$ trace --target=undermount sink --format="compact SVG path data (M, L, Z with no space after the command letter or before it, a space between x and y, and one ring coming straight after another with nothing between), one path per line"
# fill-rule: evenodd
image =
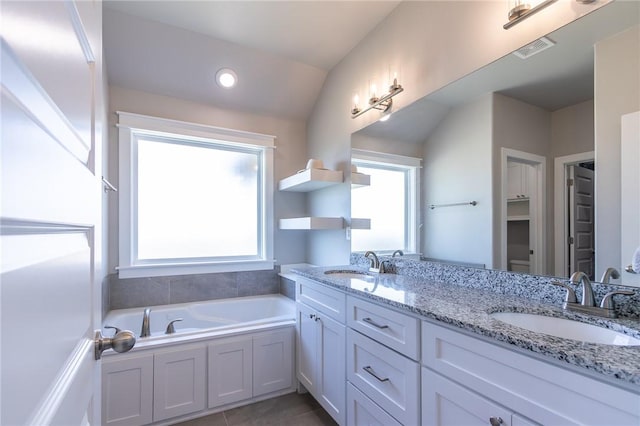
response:
M330 271L325 271L325 275L329 275L336 278L357 279L363 280L368 282L372 282L376 278L366 272L354 270L328 270Z
M504 312L496 312L489 315L493 318L508 324L522 328L531 331L545 334L557 337L575 340L583 342L621 346L636 346L640 345L640 339L635 338L619 332L594 325L567 319L528 313Z

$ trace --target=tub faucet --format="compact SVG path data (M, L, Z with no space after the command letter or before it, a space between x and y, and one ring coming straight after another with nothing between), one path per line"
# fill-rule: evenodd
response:
M142 325L142 327L140 337L149 337L151 333L150 332L150 315L151 309L149 308L145 308L143 316Z
M581 305L590 307L595 306L594 296L590 281L588 277L585 273L580 271L577 271L572 274L570 278L570 282L577 284L582 284L582 294Z
M393 252L392 257L396 257L397 253L400 256L404 256L404 252L402 250L398 249Z
M380 264L379 260L376 254L372 251L367 251L364 255L365 258L369 258L370 262L370 271L379 272Z
M611 278L616 279L620 277L618 270L612 267L608 267L610 268L607 268L605 272L604 272L600 281L602 283L609 284Z

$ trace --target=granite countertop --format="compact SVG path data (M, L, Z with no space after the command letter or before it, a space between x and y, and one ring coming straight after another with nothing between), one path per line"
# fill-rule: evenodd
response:
M640 339L640 321L636 319L608 319L565 311L560 307L517 296L500 294L484 289L472 288L403 275L389 274L374 274L364 279L352 279L324 273L329 270L338 270L367 272L365 268L352 265L309 268L293 268L294 273L355 295L385 304L501 342L531 355L562 364L567 362L576 371L586 370L584 372L636 392L640 392L640 346L617 346L582 342L529 331L500 321L489 315L495 312L523 312L572 319L605 327Z

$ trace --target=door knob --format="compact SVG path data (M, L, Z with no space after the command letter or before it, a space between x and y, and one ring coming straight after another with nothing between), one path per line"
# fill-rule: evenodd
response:
M502 418L500 417L490 417L489 421L491 426L499 426L503 424L504 422Z
M95 334L94 343L95 359L97 360L101 359L102 352L108 349L112 349L119 353L126 352L133 348L136 342L135 335L129 330L119 331L111 338L107 337L103 337L101 332L99 329Z

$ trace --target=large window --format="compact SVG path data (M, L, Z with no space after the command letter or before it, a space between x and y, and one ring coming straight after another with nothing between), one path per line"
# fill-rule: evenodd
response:
M355 218L371 218L371 230L352 230L352 251L361 252L369 250L389 254L398 249L402 250L406 253L417 253L419 244L418 233L419 175L420 159L354 149L352 153L352 163L357 166L358 172L370 175L370 186L353 189L351 193L351 215Z
M273 268L272 253L272 187L273 137L123 113L119 113L120 141L120 254L119 274L123 277L134 277L245 270L268 269Z

